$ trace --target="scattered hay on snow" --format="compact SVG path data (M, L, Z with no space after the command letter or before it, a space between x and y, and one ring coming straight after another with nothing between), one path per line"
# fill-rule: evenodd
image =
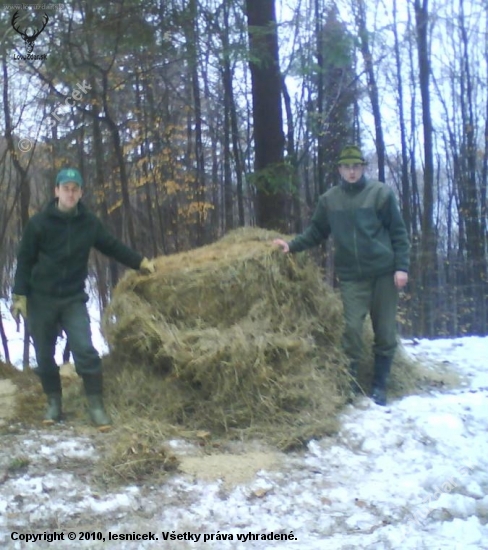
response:
M99 465L98 472L100 479L108 483L114 480L130 483L137 482L144 478L149 474L156 474L163 475L177 468L179 461L166 444L166 438L168 434L164 431L164 427L153 422L142 419L139 422L118 427L114 432L104 435L104 448L103 457Z

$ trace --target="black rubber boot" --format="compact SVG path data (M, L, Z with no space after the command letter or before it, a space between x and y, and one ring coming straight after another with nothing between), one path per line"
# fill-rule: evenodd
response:
M109 427L112 423L110 418L105 410L103 402L103 386L102 373L98 374L83 375L83 381L88 403L88 411L92 422L101 429Z
M377 405L384 406L386 405L387 383L392 363L393 357L389 356L385 356L375 355L374 373L371 396L373 400Z
M46 412L43 421L44 424L50 425L60 421L62 418L62 396L60 392L55 394L51 394L47 396L48 404Z

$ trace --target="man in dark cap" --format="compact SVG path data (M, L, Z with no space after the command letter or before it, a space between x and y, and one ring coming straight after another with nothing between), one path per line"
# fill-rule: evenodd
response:
M27 322L34 342L38 367L36 371L40 378L48 403L44 422L49 425L62 419L62 390L59 369L54 360L55 343L60 328L65 331L74 359L76 371L83 379L90 417L94 424L102 429L110 425L111 421L104 408L103 397L101 360L92 343L89 317L86 305L88 297L85 291L89 254L92 247L133 269L139 269L144 275L155 272L154 263L127 247L108 232L97 217L82 202L83 178L77 169L68 168L60 171L56 177L55 197L46 208L29 219L22 237L18 253L11 311L18 323L21 315Z
M343 338L344 350L349 359L349 370L355 382L363 351L362 335L364 320L369 312L371 317L374 334L374 375L371 395L376 404L386 406L387 382L397 343L396 320L398 293L408 282L409 255L409 241L405 225L392 189L382 182L366 179L364 174L366 162L359 148L353 145L343 148L338 161L338 167L341 178L340 185L333 187L321 196L308 228L289 243L281 239L273 240L286 253L295 253L317 245L332 235L335 246L334 260L344 308L345 328Z

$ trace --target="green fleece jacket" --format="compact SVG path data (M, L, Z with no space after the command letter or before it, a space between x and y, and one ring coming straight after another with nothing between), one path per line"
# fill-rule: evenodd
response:
M333 238L335 251L334 260L338 278L342 280L357 280L379 276L397 271L409 271L409 253L410 245L406 229L393 191L385 184L377 181L367 180L363 176L359 182L352 184L343 181L340 185L333 187L321 196L308 228L289 243L290 252L298 252L317 245L331 234Z
M89 253L92 247L133 269L138 269L142 260L142 256L126 246L107 231L100 220L79 201L75 214L68 215L57 209L57 199L53 199L45 209L30 218L24 231L19 248L13 293L27 296L33 292L56 297L68 297L83 293L88 270Z

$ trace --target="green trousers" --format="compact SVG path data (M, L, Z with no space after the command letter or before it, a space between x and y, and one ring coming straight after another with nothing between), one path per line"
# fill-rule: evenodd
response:
M81 376L101 376L101 358L92 343L90 321L86 305L86 297L84 293L73 297L61 298L36 294L30 295L27 302L28 322L29 330L33 339L38 367L36 372L40 377L45 393L60 393L61 389L59 374L59 368L54 359L56 339L60 328L66 332L71 351L73 356L77 373Z
M394 284L393 273L375 278L358 281L340 281L340 289L344 312L345 328L342 342L344 351L351 361L360 361L364 355L363 342L362 338L364 321L368 313L370 314L374 333L374 343L373 350L376 355L392 357L397 346L396 316L398 301L398 292Z

